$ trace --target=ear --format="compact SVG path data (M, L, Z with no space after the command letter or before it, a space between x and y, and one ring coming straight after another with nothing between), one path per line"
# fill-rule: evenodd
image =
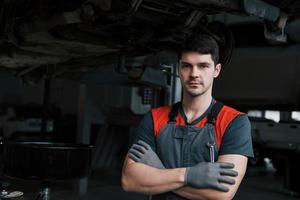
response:
M221 71L222 66L221 65L220 63L215 66L214 74L214 78L217 78L219 75Z

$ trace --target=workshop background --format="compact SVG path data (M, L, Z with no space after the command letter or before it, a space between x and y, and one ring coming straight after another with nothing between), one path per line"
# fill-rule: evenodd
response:
M0 0L0 189L0 199L24 199L85 200L148 199L145 195L123 192L120 183L120 178L123 161L135 135L135 131L143 115L154 107L174 103L181 100L181 87L176 71L177 56L176 51L180 42L195 32L202 31L222 32L225 36L218 39L223 43L223 61L227 63L214 86L214 97L219 100L248 114L251 121L255 159L249 160L248 169L241 186L234 199L239 200L257 199L274 200L299 199L300 187L298 183L300 163L300 16L300 2L296 0L180 0L174 1L164 0Z

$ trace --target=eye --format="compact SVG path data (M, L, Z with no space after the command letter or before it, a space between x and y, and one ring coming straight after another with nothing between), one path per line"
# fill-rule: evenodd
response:
M200 64L198 67L202 69L209 68L210 68L210 65L206 64Z
M187 68L191 67L191 65L187 63L182 63L180 64L181 68Z

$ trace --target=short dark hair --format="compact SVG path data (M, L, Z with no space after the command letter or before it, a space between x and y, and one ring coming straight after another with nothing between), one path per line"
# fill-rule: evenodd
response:
M211 54L212 59L216 65L217 64L219 63L219 48L218 44L215 39L207 34L199 34L197 35L193 35L189 37L185 40L181 46L180 51L179 49L178 59L181 59L183 53L190 52L197 52L203 54Z

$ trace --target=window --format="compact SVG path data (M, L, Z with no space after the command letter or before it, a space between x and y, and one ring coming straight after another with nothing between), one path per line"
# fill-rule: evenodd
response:
M292 114L292 116L291 116L293 120L300 121L300 112L298 111L293 111Z
M258 110L251 110L249 111L248 112L248 116L251 117L257 117L262 118L263 116L263 112Z
M280 120L280 113L281 112L277 111L266 110L265 113L265 118L268 119L274 120L275 122L279 122Z

